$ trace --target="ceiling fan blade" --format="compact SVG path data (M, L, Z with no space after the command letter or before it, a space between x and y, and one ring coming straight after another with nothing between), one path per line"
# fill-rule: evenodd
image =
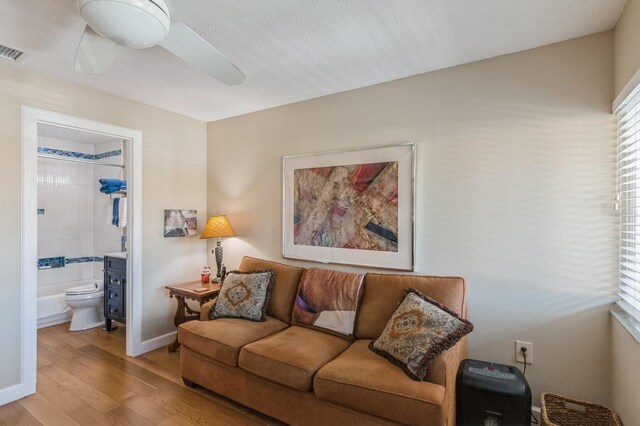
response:
M123 48L119 45L112 41L99 35L88 26L86 27L76 52L74 70L79 73L94 74L100 74L110 66L119 54Z
M199 20L216 18L257 16L268 15L275 15L287 12L296 8L300 0L169 0L168 2L172 17L172 20L182 21L187 20Z
M172 22L170 31L168 35L159 45L184 61L192 65L223 83L232 86L242 84L246 76L221 53L205 40L187 26L180 22Z

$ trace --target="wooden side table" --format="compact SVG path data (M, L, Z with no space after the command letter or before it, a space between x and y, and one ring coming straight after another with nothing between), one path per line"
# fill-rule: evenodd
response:
M200 312L191 309L186 302L186 299L197 301L200 307L205 303L213 299L219 294L221 287L221 283L214 283L202 284L201 281L195 281L193 282L166 286L165 288L169 290L169 295L176 298L178 304L174 319L174 323L176 327L183 323L194 320L198 320ZM167 347L170 352L175 352L180 345L177 335L175 341Z

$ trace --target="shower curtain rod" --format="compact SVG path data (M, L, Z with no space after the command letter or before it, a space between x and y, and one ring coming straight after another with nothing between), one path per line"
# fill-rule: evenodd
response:
M93 160L89 160L80 158L66 157L59 156L47 154L37 154L37 157L40 158L67 161L71 162L84 163L102 166L124 168L126 167L124 165L107 163L98 163Z

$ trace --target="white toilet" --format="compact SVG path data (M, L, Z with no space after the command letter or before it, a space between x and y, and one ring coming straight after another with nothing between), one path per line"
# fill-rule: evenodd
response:
M101 326L105 322L99 317L98 307L102 304L104 295L103 288L103 284L102 280L96 280L95 284L84 285L71 288L65 291L65 301L73 311L71 324L69 330L72 331L81 331Z

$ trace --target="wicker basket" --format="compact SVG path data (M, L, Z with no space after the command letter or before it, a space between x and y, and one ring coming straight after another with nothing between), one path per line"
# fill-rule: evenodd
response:
M621 426L617 416L607 407L550 393L542 393L541 398L541 420L542 426Z

